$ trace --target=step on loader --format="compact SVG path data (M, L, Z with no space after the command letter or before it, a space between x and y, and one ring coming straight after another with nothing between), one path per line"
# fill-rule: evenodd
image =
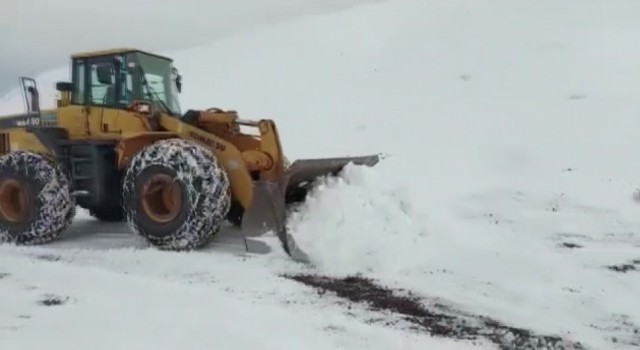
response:
M241 236L248 237L274 232L279 238L285 251L294 259L304 261L305 256L286 229L286 213L289 204L302 201L316 178L337 174L348 164L374 166L379 160L377 155L339 158L297 160L289 165L285 158L275 122L269 119L255 120L240 119L237 112L215 108L182 112L178 97L182 87L182 78L170 58L136 49L114 49L71 55L71 81L55 84L60 96L54 109L41 110L36 82L30 78L20 79L27 111L22 114L5 116L0 119L0 239L17 244L40 244L58 239L72 223L76 206L87 209L96 219L108 221L126 221L133 232L154 246L164 250L192 250L208 244L226 221L240 227Z

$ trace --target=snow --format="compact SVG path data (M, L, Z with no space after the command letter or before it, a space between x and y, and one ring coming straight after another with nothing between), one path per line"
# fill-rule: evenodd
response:
M188 349L202 349L213 345L223 349L246 349L258 346L268 349L298 349L302 347L313 349L385 349L394 348L419 349L429 345L442 349L471 349L476 347L443 339L432 339L414 332L406 332L364 322L377 315L356 306L346 315L341 306L327 300L317 298L312 291L273 273L300 270L278 254L274 257L255 257L207 251L187 253L165 253L130 242L130 247L114 248L100 243L107 238L109 228L94 227L82 233L91 235L83 242L87 246L74 246L72 242L61 241L43 247L0 247L0 263L2 267L0 317L0 340L4 348L35 349L45 343L52 349L91 347L97 349L171 349L179 346ZM64 304L45 307L37 303L54 297L64 300ZM91 220L81 209L77 219L80 225L91 226ZM126 242L126 238L111 236L110 242Z
M165 0L112 0L109 6L92 6L81 0L59 0L43 3L37 0L4 0L0 17L0 41L4 45L0 55L0 94L5 94L7 89L17 82L15 73L28 74L65 65L70 52L81 52L109 47L142 47L152 50L170 49L175 50L207 43L217 39L238 33L251 32L276 23L306 16L332 13L366 3L370 3L381 0L236 0L232 2L221 0L183 0L179 3ZM46 55L41 54L46 49Z
M487 315L509 324L580 341L596 349L632 349L640 343L640 280L637 270L622 274L605 268L640 259L638 204L631 200L640 171L635 134L640 125L638 100L640 51L632 43L639 29L640 3L620 0L615 7L604 1L468 1L398 0L372 3L343 11L270 24L258 31L235 33L212 43L183 50L160 52L173 56L184 77L183 108L221 107L238 110L242 118L275 118L289 159L379 153L387 155L375 168L347 167L341 177L322 181L304 205L290 219L290 230L315 263L317 273L337 275L360 273L425 296L441 298L463 310ZM424 348L429 341L439 349L472 346L464 343L429 338L404 329L365 323L369 311L360 310L351 318L341 306L277 275L301 269L287 259L274 242L271 254L252 256L230 254L211 248L192 254L160 253L105 230L97 237L73 238L44 247L0 247L0 266L11 275L0 280L2 326L19 328L0 333L0 340L20 349L34 348L44 342L64 346L80 344L108 348L119 347L105 332L116 333L128 347L167 348L187 342L194 349L214 344L227 348L265 347L270 348ZM73 296L73 303L49 309L33 304L40 292ZM43 73L37 81L49 97L53 81L68 78L65 68ZM0 102L0 111L21 110L21 101L14 91ZM36 254L52 254L62 259L53 263L32 257ZM80 323L87 323L86 333L65 331ZM15 318L27 312L31 319ZM39 289L24 292L32 284Z
M399 335L397 331L355 321L339 312L335 306L318 304L290 281L279 279L263 270L258 272L260 265L235 259L218 259L214 265L209 257L200 255L174 257L171 264L167 264L167 257L155 252L126 250L75 255L72 263L42 261L30 257L34 250L4 250L1 259L4 270L20 272L4 277L0 295L3 299L0 331L3 348L29 349L41 347L44 342L52 349L76 348L115 349L169 349L179 347L198 349L214 346L224 349L247 349L259 345L267 349L298 349L302 347L314 349L397 348L419 349L427 343L445 349L454 349L453 342L432 340L416 334ZM46 307L35 304L54 296L64 299L66 304ZM132 266L130 273L117 272L111 263L125 269L125 263ZM234 277L239 267L251 276ZM153 266L170 268L164 272L148 270ZM80 259L88 259L105 266L97 267ZM138 272L135 265L145 265L144 271ZM178 265L183 269L177 274L171 273ZM180 276L190 270L192 275Z

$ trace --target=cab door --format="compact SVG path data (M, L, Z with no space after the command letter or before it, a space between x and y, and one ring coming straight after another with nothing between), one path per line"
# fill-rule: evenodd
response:
M128 96L126 96L127 90L123 85L126 81L125 77L121 74L124 63L122 57L117 57L109 56L109 57L93 59L89 63L87 68L88 72L88 80L87 85L89 88L88 95L89 109L87 113L89 128L89 134L94 137L112 138L121 133L121 129L118 124L118 119L121 109L126 108L127 104Z
M57 111L57 125L67 131L71 139L76 139L88 137L89 129L87 107L87 69L85 60L80 59L73 62L72 73L73 86L71 104L63 107L59 107Z
M112 55L95 58L75 60L73 64L73 72L72 76L74 89L72 93L72 100L70 105L58 109L58 125L66 129L71 139L98 138L112 138L121 131L116 127L120 108L127 107L118 96L117 62Z

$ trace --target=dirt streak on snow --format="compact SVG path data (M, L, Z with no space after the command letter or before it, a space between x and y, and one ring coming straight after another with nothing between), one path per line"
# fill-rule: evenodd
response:
M253 261L225 255L191 254L178 255L152 250L133 251L126 249L111 251L0 247L0 264L2 271L0 294L0 338L4 347L19 349L38 348L45 339L50 349L82 348L109 349L151 348L160 349L201 349L215 345L223 349L249 349L259 345L267 349L298 349L302 347L316 349L357 349L422 348L427 344L443 349L478 348L444 339L437 339L368 322L375 314L356 307L347 314L341 306L317 299L314 293L274 274L263 266L269 262L259 258ZM61 300L61 305L44 306L38 302L55 297Z

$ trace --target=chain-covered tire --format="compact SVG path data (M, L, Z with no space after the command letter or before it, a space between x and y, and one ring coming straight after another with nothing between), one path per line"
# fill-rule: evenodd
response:
M123 202L126 219L133 231L161 250L189 250L197 248L209 242L220 229L229 210L230 202L229 180L225 171L218 163L216 158L212 152L199 145L189 141L180 139L169 139L156 142L146 147L133 157L125 173L123 180Z
M71 192L71 184L69 176L63 167L48 155L24 151L15 151L0 157L0 241L23 245L43 244L58 239L70 225L75 215L76 204Z

